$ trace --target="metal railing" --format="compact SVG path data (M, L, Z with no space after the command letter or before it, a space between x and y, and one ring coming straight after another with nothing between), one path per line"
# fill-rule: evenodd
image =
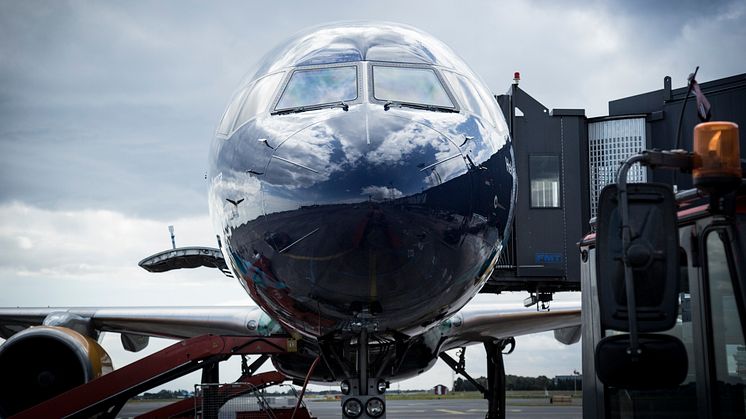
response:
M502 249L495 267L496 270L515 270L516 266L515 257L515 236L516 238L515 230L515 226L513 226L513 230L504 248Z
M206 419L256 419L260 418L277 419L278 415L273 410L278 409L293 409L298 399L297 389L290 385L281 384L273 388L288 387L287 395L274 393L267 396L265 389L258 389L247 383L211 384L199 384L195 385L195 418ZM304 408L306 404L300 403Z

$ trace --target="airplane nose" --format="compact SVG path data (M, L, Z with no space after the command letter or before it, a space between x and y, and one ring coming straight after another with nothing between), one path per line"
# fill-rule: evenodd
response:
M357 313L369 311L381 329L396 329L403 325L425 323L452 310L476 284L496 244L496 222L487 214L475 214L472 190L474 181L468 158L451 139L434 128L438 124L422 119L421 112L385 111L379 106L365 105L345 110L333 109L334 116L307 126L273 147L269 161L261 175L255 177L261 184L261 199L252 204L261 206L261 217L236 224L228 236L235 251L231 259L244 275L247 288L263 307L280 318L307 319L307 332L317 335L341 326L337 322L347 321Z
M374 108L375 105L368 105L355 111L343 112L331 118L300 130L278 146L268 164L263 182L265 189L265 207L269 213L285 210L288 203L272 200L274 196L292 197L293 203L303 206L347 202L352 203L365 201L378 202L411 196L466 172L468 168L463 154L451 140L426 124Z

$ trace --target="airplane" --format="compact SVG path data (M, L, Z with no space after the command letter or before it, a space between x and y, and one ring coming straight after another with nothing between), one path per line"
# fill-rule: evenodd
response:
M316 27L295 35L267 54L239 86L218 125L209 154L208 201L219 250L184 252L178 257L158 256L150 267L153 272L198 265L219 267L237 280L258 307L0 308L0 321L0 371L13 373L16 384L0 388L0 416L10 415L111 370L111 361L96 341L101 332L120 332L126 350L137 351L147 346L149 336L182 340L203 334L255 336L290 334L299 338L299 352L271 356L276 369L288 377L303 380L310 373L312 383L341 383L343 417L385 418L385 391L390 382L413 377L431 368L446 350L484 343L492 370L488 394L493 415L493 399L505 395L502 353L515 336L553 330L557 339L567 344L579 341L580 308L548 311L504 311L467 306L489 278L511 234L517 186L513 146L505 120L486 84L444 43L415 28L394 23L356 22Z

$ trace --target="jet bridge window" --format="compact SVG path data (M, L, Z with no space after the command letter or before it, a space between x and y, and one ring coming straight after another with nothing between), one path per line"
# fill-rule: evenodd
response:
M343 67L331 67L295 70L289 80L276 106L275 110L281 110L314 105L319 105L340 102L348 102L356 100L358 96L357 71L357 66L345 66Z
M399 67L379 65L373 65L372 73L373 96L376 100L428 105L449 108L455 108L452 100L434 70L430 68L410 67Z
M529 170L531 197L531 208L560 208L560 163L559 156L553 155L529 155Z

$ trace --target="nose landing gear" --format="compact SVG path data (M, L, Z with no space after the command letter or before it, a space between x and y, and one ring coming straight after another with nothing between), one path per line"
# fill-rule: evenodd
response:
M377 419L385 419L386 415L385 400L385 393L388 383L383 379L376 377L368 378L368 370L369 366L368 357L368 331L364 326L360 332L358 343L357 358L358 380L346 380L341 383L341 390L343 394L342 401L342 413L344 418L359 419L366 419L370 418Z
M347 381L343 382L342 389L348 389L348 393L342 397L342 412L344 418L365 419L372 418L381 419L386 417L385 394L386 383L382 380L372 379L368 379L366 389L360 388L355 381L346 386ZM381 387L380 383L383 383Z

